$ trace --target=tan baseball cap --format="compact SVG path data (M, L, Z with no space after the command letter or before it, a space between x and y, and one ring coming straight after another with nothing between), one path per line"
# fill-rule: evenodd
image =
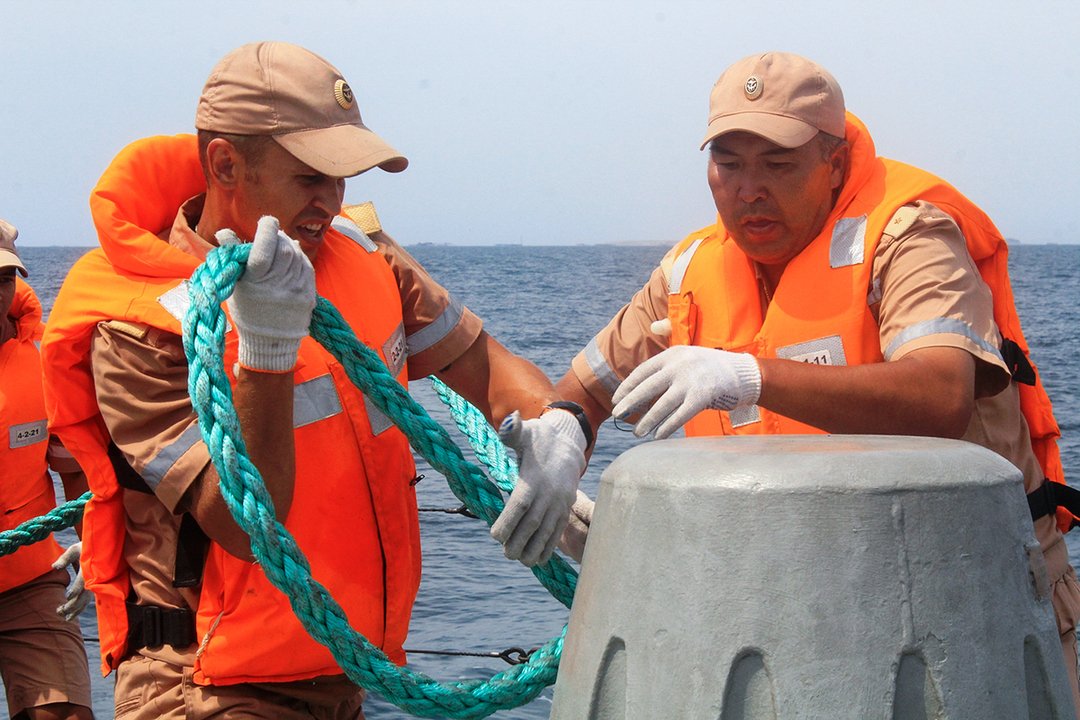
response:
M201 130L240 135L269 135L295 157L321 173L334 177L349 177L375 167L391 172L400 172L408 166L407 159L364 125L352 90L339 71L322 58L299 46L281 42L260 42L241 46L224 57L211 72L198 103L195 125Z
M13 225L0 218L0 268L13 267L17 268L24 278L29 274L18 256L15 246L15 241L18 235L18 231Z
M805 144L820 131L841 138L845 137L845 106L842 91L834 77L818 64L795 54L775 52L769 52L745 58L730 66L718 79L711 92L708 128L701 147L705 147L712 139L729 132L742 131L753 133L783 147L792 148Z

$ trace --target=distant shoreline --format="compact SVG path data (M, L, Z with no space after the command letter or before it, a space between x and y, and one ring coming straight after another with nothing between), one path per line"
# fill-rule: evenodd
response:
M634 248L655 247L673 247L679 240L667 241L640 241L604 243L600 242L589 242L550 244L498 243L480 244L476 243L462 244L444 242L440 243L426 242L411 243L402 245L405 249L414 248L434 247L443 248L503 248L507 247L524 248L558 248L591 247L605 246ZM1052 242L1036 243L1007 238L1007 242L1010 247L1069 247L1078 245L1080 242ZM79 249L90 250L99 246L69 245L49 245L25 244L19 243L20 250L31 249L37 250L56 249Z

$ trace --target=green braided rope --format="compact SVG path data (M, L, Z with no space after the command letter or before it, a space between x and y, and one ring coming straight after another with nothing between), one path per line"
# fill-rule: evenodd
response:
M447 433L388 371L385 365L375 352L361 343L334 307L324 299L318 298L310 330L311 336L340 361L351 381L364 392L365 396L400 428L412 445L434 468L445 476L452 491L472 512L492 525L504 507L502 496L478 468L467 461ZM494 431L480 412L438 380L433 378L436 389L448 404L456 422L504 489L509 493L517 479L517 468L508 458L504 447ZM560 557L554 555L547 565L532 567L533 573L555 598L567 607L571 605L578 574Z
M329 649L352 681L415 715L427 717L478 718L527 703L555 681L565 630L531 655L528 661L484 681L474 680L443 685L425 675L397 667L382 652L351 628L341 609L325 589L311 577L310 566L286 529L276 521L273 504L258 472L247 455L233 405L231 388L222 364L226 321L219 305L230 295L251 251L249 245L230 245L213 250L191 278L189 291L191 302L184 324L184 344L189 364L189 389L202 432L220 477L222 494L235 520L250 535L253 552L270 581L287 595L298 618L310 634ZM310 334L341 362L348 375L374 404L400 427L412 444L446 478L452 490L472 512L492 524L503 507L502 496L478 468L468 463L450 438L389 374L378 355L359 342L332 305L319 297L312 319ZM571 604L577 574L557 555L533 573L565 604ZM502 484L513 481L504 463L497 465ZM495 457L485 449L483 457Z
M431 384L442 402L450 409L452 417L460 430L469 440L477 457L485 464L498 487L507 493L511 492L518 478L518 466L509 456L497 433L478 410L439 379L431 375Z
M486 466L500 488L509 494L518 478L517 465L509 456L497 433L487 421L483 414L440 380L431 376L432 385L442 401L450 409L452 418L468 440L476 455ZM571 606L578 576L576 571L558 555L554 555L546 565L533 567L532 572L549 592L567 608ZM461 494L454 492L462 500Z
M0 557L13 553L23 546L35 543L48 537L52 532L70 527L77 523L83 514L84 506L91 497L91 492L86 492L81 496L55 508L44 515L29 519L13 529L0 533Z

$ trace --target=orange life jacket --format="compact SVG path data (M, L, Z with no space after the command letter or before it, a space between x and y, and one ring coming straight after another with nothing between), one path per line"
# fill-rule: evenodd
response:
M846 134L852 154L848 177L820 234L797 256L788 263L763 317L758 282L753 263L725 231L722 221L691 234L678 247L671 275L669 315L672 325L671 345L690 344L748 353L765 358L784 358L834 365L856 365L883 361L878 327L868 306L874 252L896 210L918 199L930 202L951 216L959 226L982 277L992 291L994 318L1004 338L1014 341L1027 358L1028 347L1020 327L1007 270L1007 244L987 216L953 187L931 174L905 164L877 157L872 139L860 120L849 113ZM728 434L821 433L818 429L757 406L729 412L706 410L685 425L689 436ZM1034 385L1019 384L1021 408L1029 426L1033 449L1046 476L1055 482L1065 483L1056 439L1061 436L1047 395L1036 372ZM1057 508L1058 524L1066 532L1074 518L1065 508Z
M84 575L97 601L104 673L124 659L127 624L124 604L131 589L123 554L125 520L120 489L106 454L109 437L97 407L89 363L91 337L98 321L116 319L145 324L179 335L181 323L166 307L187 296L183 282L200 261L155 237L155 233L170 226L181 203L206 189L193 136L145 138L122 151L93 190L91 205L102 246L78 260L65 281L52 312L41 351L49 364L45 386L54 429L85 469L94 495L84 516ZM296 482L293 502L285 524L310 562L313 576L342 604L352 626L399 663L405 661L402 649L420 577L420 548L411 451L403 434L372 408L333 357L310 338L304 338L295 372ZM195 626L201 646L195 663L195 681L206 684L289 681L342 672L328 651L311 638L298 622L285 596L272 586L258 565L239 560L212 542L203 573ZM387 263L357 228L346 223L328 232L315 261L317 291L337 307L361 340L380 353L401 383L406 384L404 333L398 285ZM230 375L237 356L236 333L226 335L225 366Z
M0 430L3 434L0 462L3 477L0 481L0 532L9 530L28 520L45 514L56 507L56 498L46 459L49 435L42 389L41 365L36 342L41 336L42 308L32 289L17 276L14 299L8 314L16 323L16 335L0 346ZM62 552L51 535L44 540L22 547L12 554L0 558L0 592L17 587L49 571L51 564Z

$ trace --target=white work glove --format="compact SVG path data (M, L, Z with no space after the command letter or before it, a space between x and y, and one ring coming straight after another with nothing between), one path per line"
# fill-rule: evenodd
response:
M577 418L571 412L553 408L536 419L522 420L517 411L508 416L499 427L500 439L516 451L519 463L519 478L502 512L490 530L492 537L503 544L506 557L519 560L527 566L547 563L568 521L568 514L574 501L579 480L586 466L586 439Z
M65 591L65 602L56 608L56 613L67 621L74 621L89 604L92 594L86 590L82 571L79 565L82 543L76 542L67 548L52 564L53 569L61 570L70 567L76 572L75 578Z
M237 282L233 294L227 301L231 316L239 331L239 364L245 368L274 372L289 371L295 366L301 341L307 335L316 298L314 272L311 263L301 250L299 243L280 231L279 221L271 216L263 216L259 221L245 270ZM215 235L220 245L225 245L241 242L231 229L222 229Z
M696 346L681 345L669 348L640 365L622 382L613 397L614 407L612 413L616 419L646 411L636 424L633 434L642 437L654 431L657 439L666 438L704 409L730 410L756 404L761 393L761 373L755 356L744 353L736 353Z
M586 494L578 489L576 499L571 508L568 518L568 522L558 543L559 549L580 563L582 558L595 504Z

